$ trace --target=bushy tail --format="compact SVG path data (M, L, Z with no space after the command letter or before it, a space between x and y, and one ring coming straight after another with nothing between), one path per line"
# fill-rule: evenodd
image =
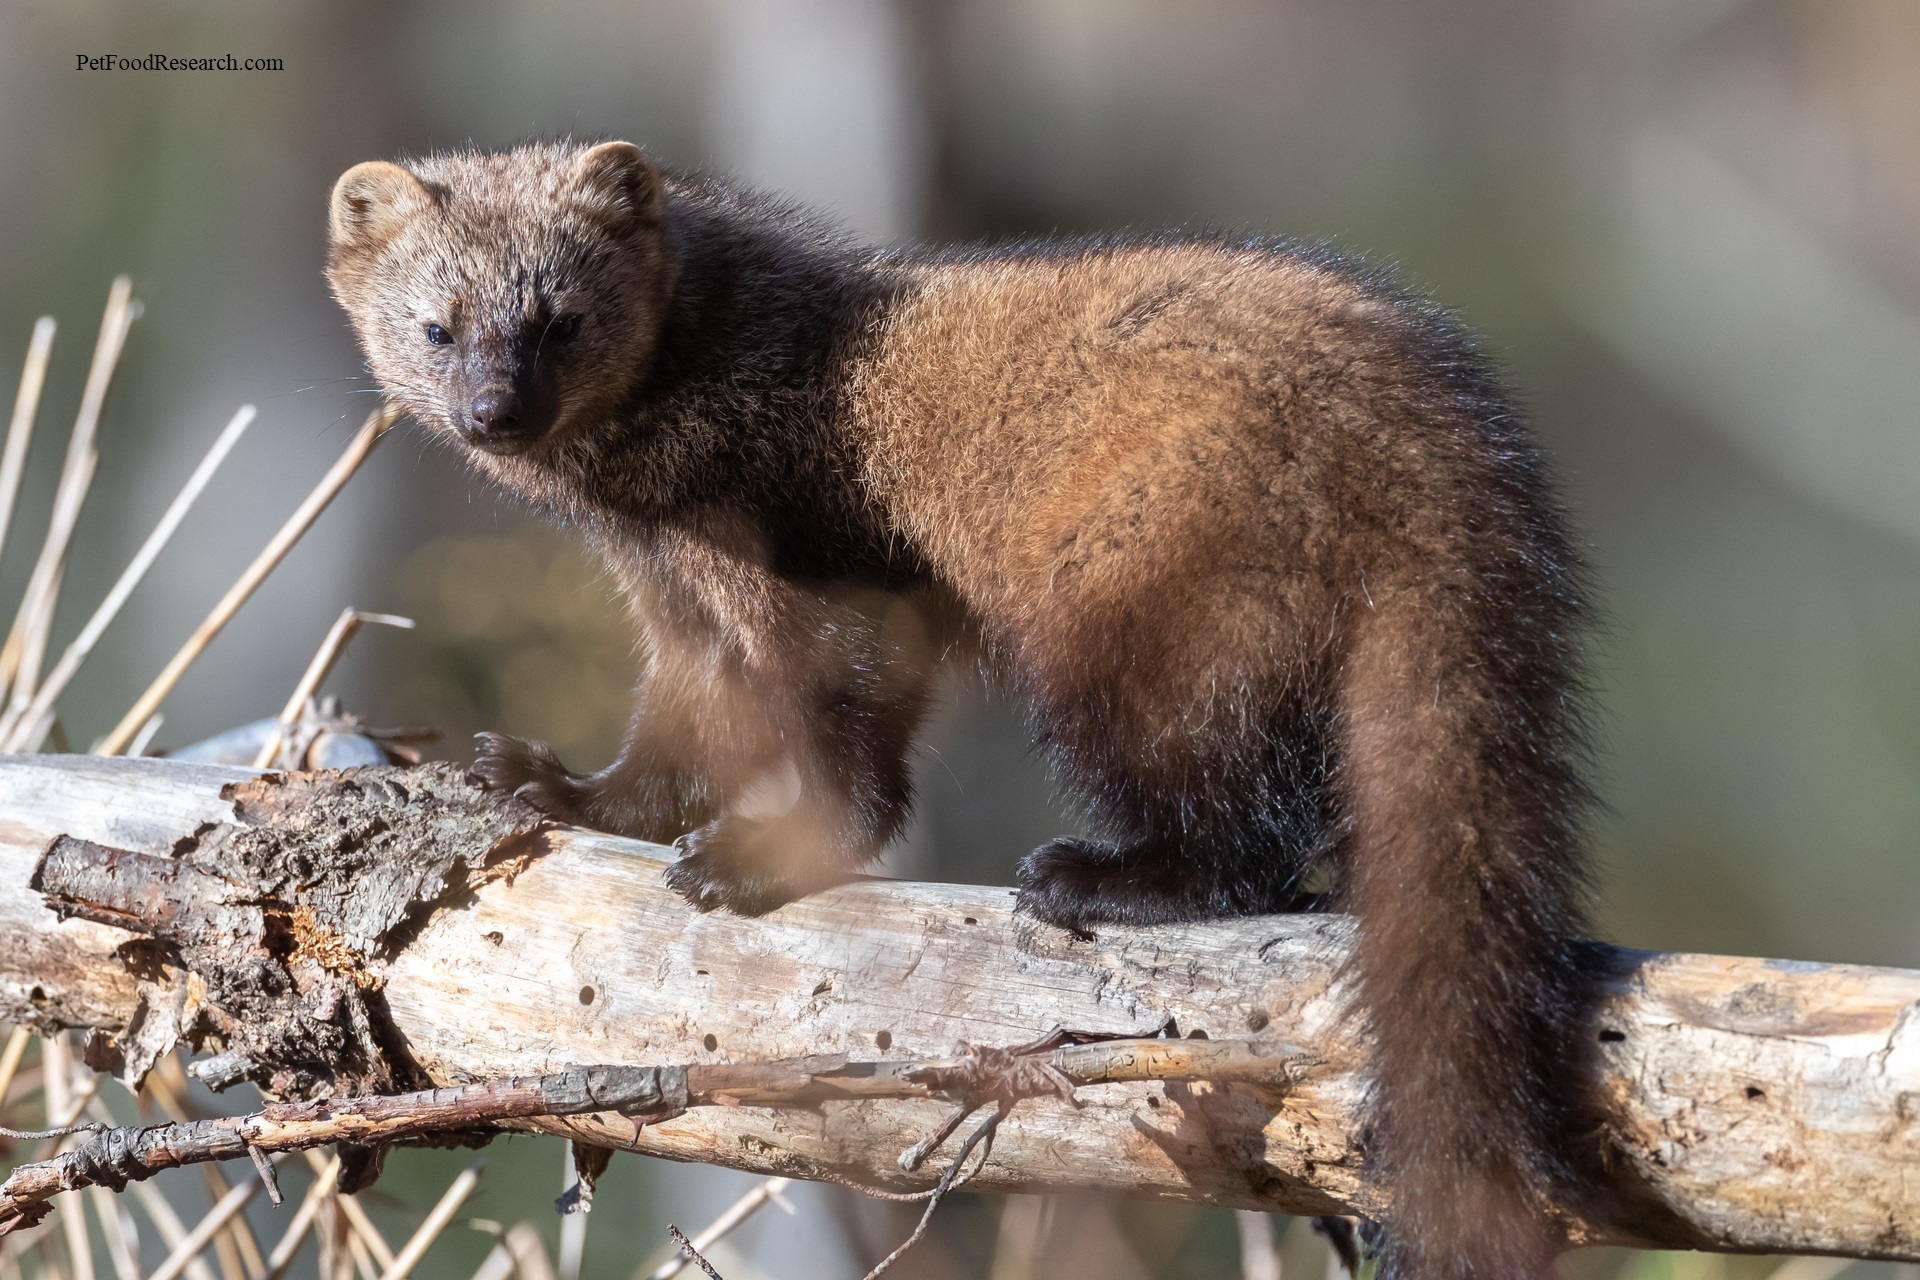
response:
M1569 1154L1579 1101L1574 1033L1583 985L1567 939L1579 931L1584 890L1578 832L1585 796L1581 783L1578 690L1564 620L1492 615L1477 623L1475 602L1445 604L1417 594L1374 613L1348 653L1342 786L1354 825L1345 897L1361 923L1353 970L1375 1048L1370 1156L1393 1194L1381 1274L1394 1280L1529 1280L1550 1275L1557 1241L1538 1215L1543 1199L1570 1180Z

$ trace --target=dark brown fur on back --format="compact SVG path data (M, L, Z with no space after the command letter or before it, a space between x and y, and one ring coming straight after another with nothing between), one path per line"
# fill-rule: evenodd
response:
M682 845L671 881L699 906L761 912L865 863L901 828L910 799L908 754L941 659L962 652L1022 698L1058 776L1104 839L1051 841L1023 864L1021 908L1071 928L1283 910L1302 904L1305 877L1325 864L1362 924L1354 977L1376 1051L1371 1151L1394 1194L1384 1273L1395 1277L1545 1276L1555 1250L1540 1210L1571 1175L1568 1046L1582 987L1566 942L1580 927L1580 571L1529 440L1474 347L1448 316L1342 261L1276 243L1162 237L949 253L883 252L845 241L800 211L707 179L667 176L627 145L553 146L355 168L335 191L330 277L387 392L429 427L465 441L478 468L583 531L629 594L648 660L621 758L594 776L571 775L541 746L491 737L475 769L561 817Z

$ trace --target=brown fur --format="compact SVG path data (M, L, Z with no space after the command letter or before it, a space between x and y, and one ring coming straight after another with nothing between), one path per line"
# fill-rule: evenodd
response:
M1581 985L1563 938L1580 925L1579 570L1527 436L1451 318L1343 261L1277 244L1168 237L948 253L884 253L844 240L803 213L711 180L664 175L626 143L358 166L336 188L329 276L387 393L498 481L581 529L629 594L648 660L631 732L615 764L582 778L537 745L490 737L475 771L562 816L653 839L681 838L672 882L700 907L763 911L869 860L902 825L910 798L908 753L941 658L963 651L1024 699L1059 778L1110 841L1056 839L1023 864L1021 908L1071 928L1287 909L1314 867L1329 861L1361 926L1355 977L1377 1048L1372 1157L1395 1189L1385 1272L1396 1277L1544 1276L1555 1252L1537 1210L1568 1174L1573 1089L1565 1058Z

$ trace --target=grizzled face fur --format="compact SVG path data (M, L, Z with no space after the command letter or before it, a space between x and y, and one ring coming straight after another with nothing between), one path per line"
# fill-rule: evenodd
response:
M587 148L574 145L529 146L497 155L457 154L400 165L376 161L357 165L340 178L332 193L327 278L354 325L376 376L389 396L421 422L495 458L534 453L605 421L641 377L655 344L671 281L665 250L664 205L659 171L632 143L610 142Z

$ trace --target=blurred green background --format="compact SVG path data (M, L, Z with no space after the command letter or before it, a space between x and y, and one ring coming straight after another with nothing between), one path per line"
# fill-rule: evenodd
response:
M54 643L68 639L236 404L258 402L262 418L61 707L79 745L105 731L343 445L374 399L352 339L320 278L326 191L339 171L366 157L565 135L632 138L670 164L721 168L813 200L876 239L961 239L1176 223L1325 237L1390 263L1459 309L1511 371L1560 470L1590 546L1610 627L1600 654L1606 812L1596 827L1604 936L1633 945L1920 966L1920 235L1920 7L1906 0L717 0L713 2L6 1L0 12L0 390L8 394L35 315L63 324L0 599L23 582L110 276L129 271L144 304L101 430L102 469L82 523ZM566 537L533 525L414 433L392 440L167 703L163 748L275 711L334 615L347 604L416 616L418 632L364 634L330 687L377 724L439 726L454 756L481 726L550 739L575 767L598 766L616 744L633 663L609 589ZM1009 709L957 690L928 742L919 819L889 863L914 876L995 881L1061 821ZM1169 1206L1058 1205L1045 1275L1226 1275L1235 1269L1232 1219ZM775 1215L737 1240L738 1275L852 1275L905 1232L893 1212L810 1188L801 1220ZM667 1215L692 1229L743 1185L730 1174L620 1160L603 1195L627 1208L595 1214L586 1274L616 1280L657 1244ZM490 1152L481 1215L542 1217L560 1176L557 1147L520 1139ZM994 1248L997 1201L955 1208L908 1275L986 1275ZM77 53L280 56L281 73L76 72ZM381 1193L422 1212L464 1155L402 1155ZM1597 1275L1682 1276L1720 1261L1598 1256L1570 1264ZM430 1258L429 1280L468 1274L485 1242ZM1294 1274L1319 1266L1316 1241L1294 1234Z

